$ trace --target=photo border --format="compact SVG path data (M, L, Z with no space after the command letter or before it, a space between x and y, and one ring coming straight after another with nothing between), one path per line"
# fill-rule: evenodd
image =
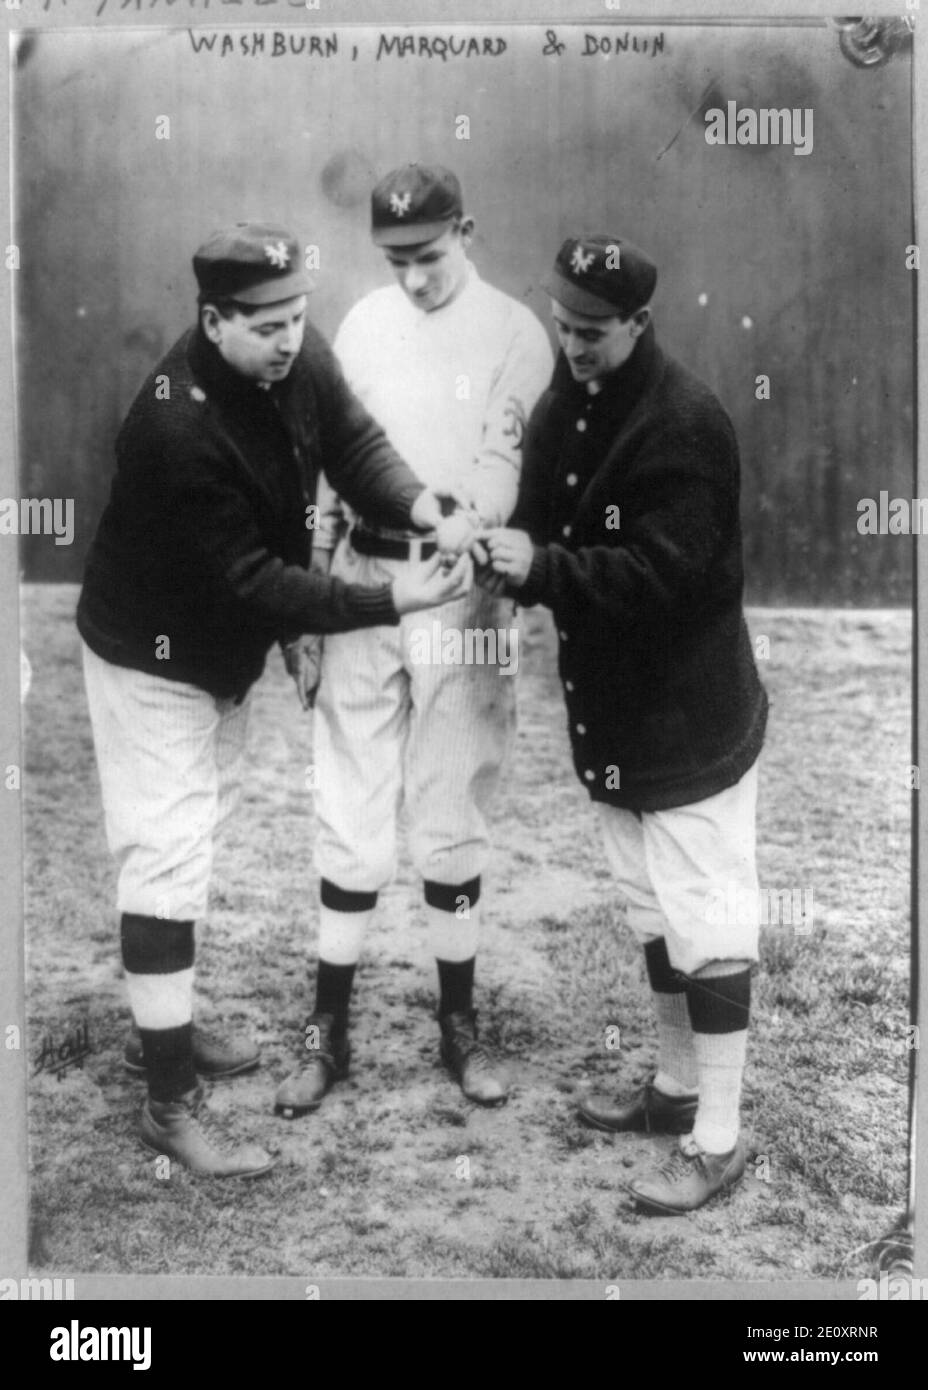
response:
M109 0L97 18L100 0L21 0L15 8L0 0L7 31L128 27L132 28L353 27L550 24L557 27L609 24L757 26L818 22L835 14L835 5L765 0L763 16L748 12L751 0L720 7L709 0L685 0L685 13L668 16L666 0L639 0L617 8L565 0L556 5L517 0L319 0L319 10L275 9L247 0L232 8L213 0L177 0L169 6L152 0ZM26 1111L28 1052L25 1028L22 817L21 796L0 786L0 1173L3 1177L0 1205L0 1278L27 1277L28 1192ZM54 1277L73 1278L75 1299L304 1300L311 1271L299 1278L169 1275L95 1275L61 1269ZM322 1299L604 1299L607 1285L600 1281L368 1279L348 1278L316 1280ZM855 1280L710 1281L681 1279L640 1281L621 1279L622 1300L854 1300L858 1295ZM0 770L23 761L19 692L19 557L17 544L0 540ZM0 346L0 496L17 496L14 272L6 271L0 284L0 311L9 327ZM913 629L913 764L919 766L919 749L928 749L928 701L922 688L928 657L928 540L915 538ZM928 150L928 41L919 39L922 26L928 36L928 2L916 18L912 61L913 95L912 152L915 244L928 212L928 170L921 170L914 152ZM928 1112L924 1067L918 1069L915 1146L917 1156L915 1278L928 1277ZM928 289L920 273L914 283L917 390L914 484L920 497L928 495L928 470L922 457L920 420L926 401ZM912 841L913 983L926 980L924 935L917 941L916 923L928 921L928 888L918 872L926 853L927 816L919 816L918 790L912 792ZM14 242L11 134L12 66L8 59L0 78L7 127L2 145L4 186L9 192L9 241ZM867 15L900 15L907 0L865 5ZM928 1004L922 987L916 1016L922 1034L928 1038ZM6 1046L9 1026L20 1028L20 1049Z

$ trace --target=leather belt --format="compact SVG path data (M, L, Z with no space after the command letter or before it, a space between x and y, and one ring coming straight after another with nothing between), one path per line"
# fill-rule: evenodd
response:
M360 554L374 557L400 560L415 559L426 560L437 551L436 541L413 539L405 540L385 537L359 526L355 526L350 533L350 542L354 550Z

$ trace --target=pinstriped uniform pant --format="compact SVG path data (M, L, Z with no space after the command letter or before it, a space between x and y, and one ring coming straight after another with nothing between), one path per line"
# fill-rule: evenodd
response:
M248 697L240 706L229 700L218 700L199 688L105 662L83 643L84 674L102 793L107 839L119 869L117 907L119 912L188 921L206 916L215 839L239 801L249 708Z
M450 604L403 616L398 627L384 626L326 637L314 723L317 815L316 865L320 874L348 891L378 891L387 885L395 872L398 820L404 815L413 864L423 878L454 885L482 873L490 850L486 815L515 731L515 673L505 674L499 664L444 664L416 659L416 638L440 622L442 629L514 629L513 603L475 590ZM331 573L351 582L373 585L389 582L409 563L359 555L345 538L333 557Z

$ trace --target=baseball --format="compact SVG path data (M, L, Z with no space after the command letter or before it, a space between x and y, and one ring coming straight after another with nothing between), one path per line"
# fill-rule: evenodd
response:
M475 534L474 528L463 512L457 512L442 520L437 529L437 540L439 551L443 558L443 566L448 568L461 553L469 548Z

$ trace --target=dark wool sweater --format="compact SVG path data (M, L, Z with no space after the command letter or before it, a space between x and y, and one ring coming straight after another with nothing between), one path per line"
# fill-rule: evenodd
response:
M332 353L319 333L307 324L302 350L285 380L264 390L235 372L198 328L188 331L155 368L133 403L116 443L116 469L110 497L88 557L76 622L89 647L110 662L201 687L216 696L241 699L262 672L269 646L307 632L332 632L398 622L390 585L366 589L307 569L312 545L306 507L315 502L317 477L322 468L353 508L378 515L386 525L409 527L412 502L424 488L348 388ZM170 639L169 659L158 659L158 642ZM164 379L169 382L170 399L158 398Z
M528 531L536 547L527 583L512 594L524 605L543 603L551 608L560 638L559 659L576 770L593 799L637 811L657 811L702 800L736 783L758 757L765 730L768 698L759 680L742 611L743 571L739 504L740 476L737 446L730 420L711 390L658 347L650 324L626 364L606 378L595 397L573 379L561 353L550 387L538 402L527 428L519 499L510 526Z

